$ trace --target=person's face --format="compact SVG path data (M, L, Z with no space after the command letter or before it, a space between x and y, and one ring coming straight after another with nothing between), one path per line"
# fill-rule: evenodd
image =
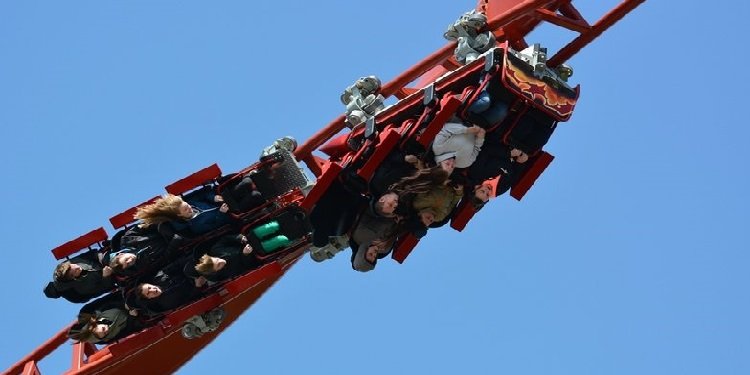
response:
M69 269L66 274L66 278L71 279L78 278L81 274L83 270L79 265L72 263L71 262Z
M528 161L528 155L524 152L518 149L513 148L510 153L511 159L512 160L520 164L522 164Z
M227 261L223 259L218 257L210 257L212 258L213 266L213 270L214 272L218 272L225 267Z
M489 201L491 193L491 187L487 183L480 185L475 189L475 197L483 202L485 202Z
M142 296L148 299L151 299L159 297L162 293L162 291L160 287L150 284L143 284L141 287L141 292Z
M117 259L116 262L120 265L122 269L126 269L130 267L135 264L137 257L135 254L127 253L123 253L125 254L121 254L117 255Z
M449 174L451 174L455 168L455 158L450 158L440 162L440 167L444 170Z
M179 207L178 212L179 210L179 216L182 218L187 219L192 218L194 212L193 211L192 207L186 202L182 202Z
M426 226L428 226L434 223L435 219L434 213L430 212L420 212L419 216L422 223Z
M98 338L100 339L104 338L107 334L109 329L109 326L105 324L96 324L96 325L92 330L93 334Z
M380 196L379 201L382 205L382 214L387 215L393 215L395 211L398 206L398 195L395 193L390 193Z
M365 255L366 260L371 263L373 263L376 261L378 254L378 247L375 245L371 245L371 246L367 248Z

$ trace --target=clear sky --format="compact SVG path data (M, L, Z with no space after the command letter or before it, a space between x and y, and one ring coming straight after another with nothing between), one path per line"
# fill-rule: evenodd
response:
M252 309L179 372L189 374L211 371L278 374L411 374L750 374L748 203L748 93L746 72L749 5L745 2L661 1L649 0L569 62L576 69L571 81L581 84L581 99L571 121L561 124L546 148L557 158L521 203L504 196L486 207L462 234L446 228L432 231L402 266L388 259L367 275L351 271L348 253L321 265L305 258ZM0 340L0 369L7 368L73 319L80 306L45 298L41 292L56 263L48 250L87 231L107 224L108 217L159 193L165 185L216 161L228 172L254 163L261 148L282 134L305 139L344 110L338 100L341 90L360 76L374 74L387 81L445 43L441 36L449 22L476 4L472 1L169 1L26 1L0 1L0 195L5 197L0 229L3 336ZM571 33L547 26L528 38L556 48ZM592 22L617 1L577 1L573 2ZM67 350L44 361L42 369L54 374L70 366Z

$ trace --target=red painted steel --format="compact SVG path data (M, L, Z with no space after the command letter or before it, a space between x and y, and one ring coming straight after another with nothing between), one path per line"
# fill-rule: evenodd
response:
M77 370L81 368L85 363L86 359L85 346L88 343L82 342L78 342L73 344L72 349L73 350L71 366L71 370Z
M471 204L467 201L463 201L461 205L457 208L457 212L456 212L451 220L450 225L454 230L461 232L477 212Z
M532 165L513 187L511 188L510 195L517 200L521 200L536 181L553 160L555 156L543 151L535 158Z
M28 361L24 367L22 374L25 375L39 375L41 374L39 370L35 361L30 361L29 363Z
M377 168L399 142L400 138L399 132L393 129L388 129L379 136L380 139L375 151L358 172L358 175L368 181L372 176Z
M165 190L169 193L175 195L179 195L191 190L204 184L220 177L222 172L217 164L213 164L200 170L165 187Z
M635 8L647 0L625 0L595 23L589 31L582 34L564 47L548 60L548 66L556 66L568 60L596 38Z
M80 355L81 361L75 362L73 367L65 373L70 375L95 374L144 373L163 374L174 372L202 348L209 343L283 275L302 253L301 250L284 262L284 267L280 263L274 262L226 284L224 288L231 289L225 293L218 293L172 313L155 326L109 345L87 357L84 346L73 353ZM218 331L208 333L199 339L185 340L180 333L182 322L189 317L215 307L219 302L228 314Z
M160 196L156 196L136 206L130 208L110 218L109 220L114 229L118 229L127 225L135 221L134 216L138 208L152 203L156 200L160 198Z
M508 40L515 49L519 44L526 45L522 38L533 30L543 20L537 10L544 9L551 12L560 9L569 17L563 20L577 28L588 24L571 5L569 0L490 0L480 2L479 9L486 9L488 16L488 29L502 36L499 41ZM383 86L381 92L384 96L388 97L398 92L405 93L410 89L405 86L419 78L422 85L433 81L447 70L438 68L451 58L453 50L453 44L448 44L405 71ZM611 12L588 32L584 34L571 45L565 46L548 65L554 66L568 59L607 28L645 0L625 0L615 11ZM300 146L294 154L300 160L306 160L310 153L335 135L344 128L344 116L339 116Z
M419 241L419 239L409 234L404 238L397 243L391 257L396 261L401 264L402 264L412 251Z
M581 33L586 32L592 28L587 22L579 20L572 19L561 15L555 12L545 9L537 9L537 12L541 19L553 24Z
M325 192L333 181L338 177L342 170L341 166L336 163L329 162L322 168L322 172L315 185L308 194L300 205L304 210L310 211L315 204Z
M60 346L67 341L67 332L74 323L71 323L38 347L32 352L8 369L5 373L12 374L21 373L28 362L37 362L39 361L51 353Z
M53 249L51 251L56 260L62 259L90 246L98 243L107 239L108 235L104 228L100 227Z
M435 116L433 120L421 135L417 137L417 141L425 147L428 147L432 142L436 136L447 122L455 113L462 102L453 96L448 96L441 101L441 108Z

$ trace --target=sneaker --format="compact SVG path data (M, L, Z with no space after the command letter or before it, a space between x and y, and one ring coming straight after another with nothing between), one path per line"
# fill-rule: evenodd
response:
M181 332L182 336L186 339L194 339L202 336L203 332L195 325L192 323L187 323L182 327Z
M206 328L207 326L208 331L214 331L219 327L223 320L226 315L225 310L221 307L214 309L203 315L203 318L206 323Z
M324 248L312 247L310 249L310 256L314 261L319 263L324 261L328 259L330 259L327 254Z

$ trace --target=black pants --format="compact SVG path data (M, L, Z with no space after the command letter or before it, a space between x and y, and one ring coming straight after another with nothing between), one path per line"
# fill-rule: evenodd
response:
M363 198L356 194L349 191L345 188L341 182L335 181L317 203L309 216L313 226L313 245L317 247L322 247L329 243L329 237L334 236L338 236L347 233L353 224L357 214L364 203Z

